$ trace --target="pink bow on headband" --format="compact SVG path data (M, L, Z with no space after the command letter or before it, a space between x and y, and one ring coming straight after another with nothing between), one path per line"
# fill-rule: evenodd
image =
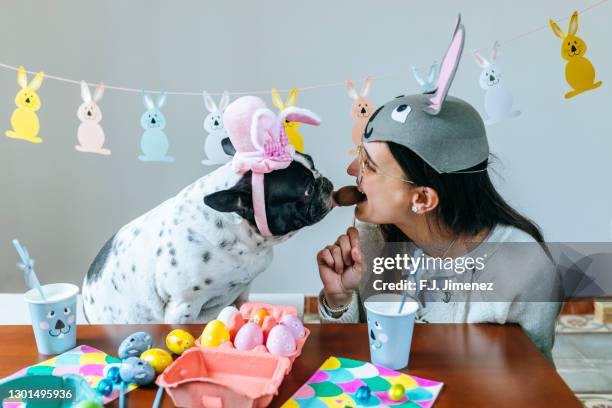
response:
M248 171L252 171L252 197L256 224L262 236L271 236L272 234L268 226L265 205L265 196L263 176L271 171L285 169L290 165L295 154L295 148L289 143L284 126L284 120L315 125L320 125L320 120L316 115L308 110L295 107L285 109L277 116L269 109L261 107L253 111L250 127L250 144L230 133L230 138L237 150L232 161L233 170L242 175Z

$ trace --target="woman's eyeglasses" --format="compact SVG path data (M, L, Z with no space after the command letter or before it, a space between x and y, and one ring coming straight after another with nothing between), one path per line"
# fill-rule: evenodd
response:
M386 173L374 167L368 158L368 154L362 142L357 148L359 171L357 179L357 184L359 185L363 179L363 176L367 174L378 174L387 177L396 179L411 184L416 185L416 183L412 181L399 176L394 175Z

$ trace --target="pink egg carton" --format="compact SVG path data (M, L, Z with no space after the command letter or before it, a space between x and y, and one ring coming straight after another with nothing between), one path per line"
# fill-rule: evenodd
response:
M257 408L269 405L288 371L290 363L288 358L276 356L269 353L249 353L226 347L194 347L187 350L168 367L156 380L158 386L163 387L177 407L228 408L238 407Z
M262 309L266 309L270 315L265 318L263 324L263 328L270 327L276 324L286 315L298 315L297 309L293 306L285 305L277 305L261 303L246 303L241 306L239 311L242 319L232 318L229 329L232 339L243 323L249 321L256 311ZM291 371L292 365L296 358L300 356L304 345L311 332L305 327L305 336L296 340L296 350L292 353L283 357L289 360L287 374ZM246 355L257 354L271 355L264 345L260 345L249 351L237 351ZM218 347L222 348L235 350L233 343L227 342ZM210 348L200 345L199 338L194 342L198 346L206 349Z

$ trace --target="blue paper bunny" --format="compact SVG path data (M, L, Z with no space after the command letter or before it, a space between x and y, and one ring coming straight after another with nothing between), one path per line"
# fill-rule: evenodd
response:
M151 161L166 162L170 163L174 162L174 158L167 155L169 144L167 136L163 130L166 125L166 119L160 109L165 105L166 97L165 92L162 92L158 98L155 105L149 94L143 91L143 98L144 104L147 109L141 117L141 125L145 131L144 132L141 139L141 149L144 154L139 156L140 161Z

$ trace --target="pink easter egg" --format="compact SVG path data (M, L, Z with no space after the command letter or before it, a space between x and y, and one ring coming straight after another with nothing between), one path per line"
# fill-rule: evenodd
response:
M271 354L283 356L287 356L293 353L296 349L296 342L294 337L289 328L280 324L273 327L270 332L267 339L266 346Z
M245 351L247 350L251 350L256 347L263 344L263 332L260 326L253 322L248 322L242 326L235 336L234 345L236 349Z
M303 338L305 335L305 329L302 323L298 317L294 315L288 314L281 318L280 324L284 325L290 330L293 335L295 339Z

